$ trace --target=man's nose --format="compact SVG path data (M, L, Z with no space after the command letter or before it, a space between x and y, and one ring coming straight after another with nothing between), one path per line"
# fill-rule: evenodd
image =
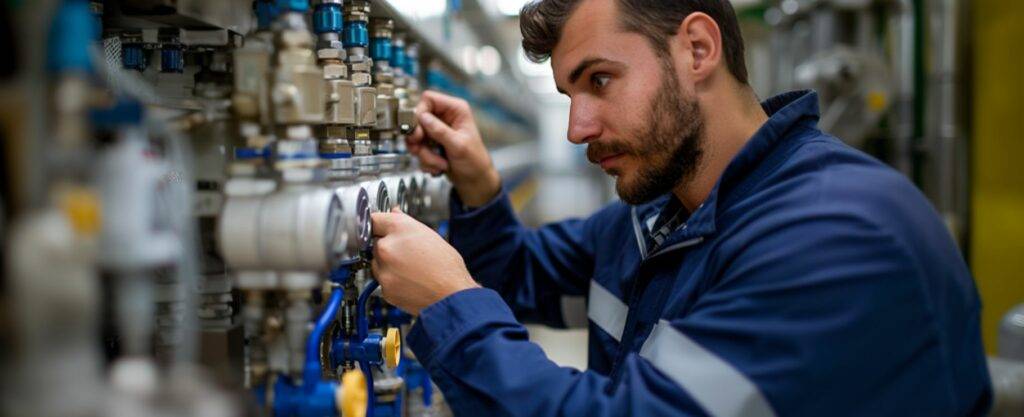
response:
M591 106L584 102L574 100L570 107L568 134L568 140L574 144L584 144L599 137L602 131L601 126L594 110Z

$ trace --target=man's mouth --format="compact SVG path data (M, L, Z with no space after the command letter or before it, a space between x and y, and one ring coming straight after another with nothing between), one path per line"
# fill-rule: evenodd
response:
M623 153L614 154L600 157L598 163L603 170L608 170L614 166L617 162L621 160L624 155Z

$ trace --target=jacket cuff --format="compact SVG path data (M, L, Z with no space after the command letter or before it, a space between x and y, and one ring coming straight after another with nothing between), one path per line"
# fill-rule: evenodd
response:
M406 341L418 360L426 366L431 365L435 358L443 357L465 336L493 324L518 324L512 312L497 292L484 288L473 288L457 292L423 309L407 335Z
M451 198L451 214L449 218L449 241L462 253L479 244L490 242L494 232L519 223L509 197L503 189L496 197L481 207L473 208L465 208L454 192Z
M496 209L503 205L503 201L509 201L507 194L502 186L497 194L493 198L483 205L478 207L470 207L465 205L458 193L453 190L450 194L450 199L449 199L451 218L453 220L458 217L466 218L470 218L483 212ZM507 206L511 207L510 202Z

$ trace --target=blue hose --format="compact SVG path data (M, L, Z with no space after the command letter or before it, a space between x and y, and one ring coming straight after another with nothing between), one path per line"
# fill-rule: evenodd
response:
M321 377L321 369L319 361L319 348L321 339L329 326L333 322L341 304L344 295L344 291L339 285L332 290L330 298L321 314L318 318L314 328L308 340L306 354L306 363L304 371L304 385L311 388Z

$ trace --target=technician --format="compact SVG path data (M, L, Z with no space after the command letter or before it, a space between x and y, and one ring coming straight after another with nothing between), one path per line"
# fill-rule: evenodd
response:
M735 13L727 0L540 0L520 12L524 48L536 61L550 57L557 88L571 99L568 140L587 147L587 158L615 178L618 201L590 216L530 229L518 222L465 102L428 91L418 113L422 128L409 137L409 147L429 171L446 172L454 185L449 245L431 229L400 213L374 214L373 231L378 236L373 267L388 302L419 316L407 339L458 416L985 416L992 396L979 330L980 303L974 283L957 247L932 206L904 176L816 128L819 97L808 91L786 93L760 103L747 82L742 40ZM584 321L568 308L573 298L585 297L590 333L587 371L556 366L529 338L519 319L563 328ZM424 146L428 137L446 148L447 161Z

